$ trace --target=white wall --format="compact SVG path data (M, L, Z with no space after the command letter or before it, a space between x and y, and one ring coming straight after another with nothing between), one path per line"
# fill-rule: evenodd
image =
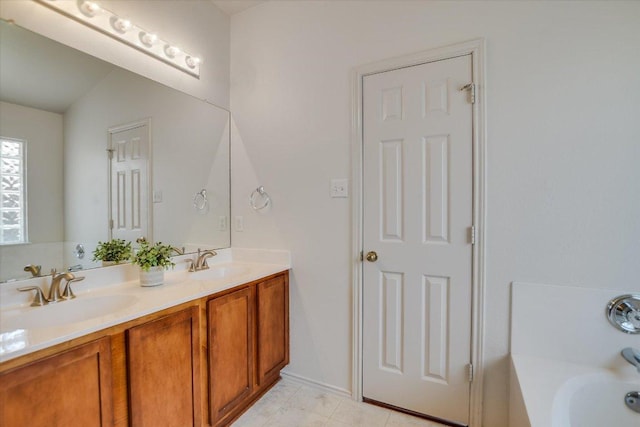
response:
M235 122L233 156L233 213L244 216L244 231L232 234L233 246L287 248L293 255L291 318L292 357L289 372L343 389L350 389L351 297L350 200L329 198L329 178L350 177L350 72L353 67L379 60L480 37L487 40L488 158L487 168L488 208L487 249L484 426L498 427L507 425L509 328L509 284L516 280L640 290L640 196L640 72L640 2L438 2L426 1L312 2L270 1L231 18L231 107ZM275 201L269 212L257 215L248 207L247 196L258 185L263 185Z
M63 239L63 158L62 154L63 140L63 115L0 101L0 136L25 140L27 144L27 177L28 188L27 197L28 229L29 245L20 245L0 246L0 281L8 278L30 276L21 269L27 264L34 263L42 265L44 271L57 265L62 256L60 243Z
M12 19L23 27L152 79L228 109L229 105L229 18L208 0L155 1L151 0L103 0L99 2L101 6L121 16L127 17L142 28L157 32L160 37L181 47L187 51L203 58L200 80L191 76L82 24L66 17L34 1L20 0L0 0L0 16L5 19Z

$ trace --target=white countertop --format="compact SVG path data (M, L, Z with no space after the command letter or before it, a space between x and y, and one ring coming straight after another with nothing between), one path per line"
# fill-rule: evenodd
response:
M112 284L105 284L105 279L95 274L105 275L104 268L102 273L76 272L76 276L86 275L86 280L74 284L73 289L77 298L34 308L23 300L18 304L3 304L0 308L0 363L45 348L171 307L200 298L289 269L290 265L288 260L275 259L276 263L231 261L230 257L221 256L219 262L210 262L210 269L194 273L186 272L185 263L177 263L176 269L166 271L164 284L154 287L141 287L138 279L117 282ZM128 270L111 276L132 278L135 267L127 265L117 268ZM5 294L10 291L21 294L15 289L4 290ZM33 293L27 293L30 302Z

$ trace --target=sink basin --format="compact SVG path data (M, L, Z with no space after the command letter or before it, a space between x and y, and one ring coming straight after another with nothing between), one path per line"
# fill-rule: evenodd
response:
M190 276L191 279L200 280L214 280L226 278L243 274L247 272L249 268L238 266L222 266L218 267L211 267L207 270L203 270L191 273Z
M133 305L137 302L138 298L126 295L108 295L92 297L79 297L70 301L64 301L39 307L32 307L5 311L0 321L0 330L5 331L20 329L40 329L65 325L105 316Z

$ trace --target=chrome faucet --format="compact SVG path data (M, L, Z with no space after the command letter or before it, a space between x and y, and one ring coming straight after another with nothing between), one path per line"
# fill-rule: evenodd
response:
M196 271L204 270L209 268L207 261L208 258L218 255L214 250L208 250L202 251L198 248L198 253L194 268L195 272Z
M54 269L51 270L52 279L47 300L50 302L58 302L62 296L60 290L60 285L63 279L68 282L76 279L74 275L70 272L56 273L58 272Z
M640 374L640 350L634 348L628 347L621 351L621 354L624 358L626 360L631 364L636 367L636 368Z

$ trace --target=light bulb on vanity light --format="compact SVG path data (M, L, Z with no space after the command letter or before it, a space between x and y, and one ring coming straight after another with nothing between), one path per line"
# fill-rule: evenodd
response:
M82 12L87 15L92 17L96 15L100 10L100 6L96 3L92 1L85 1L81 3L79 7Z
M169 45L167 44L164 49L165 55L170 58L174 58L180 53L180 49L178 47Z
M126 32L132 28L132 24L130 20L122 18L116 18L114 17L112 24L114 28L118 31L122 33Z
M194 68L199 65L202 61L199 57L196 57L188 56L185 58L185 62L188 67L193 69Z
M158 39L157 35L153 33L144 32L140 32L139 37L142 44L148 47L150 47L156 43Z

